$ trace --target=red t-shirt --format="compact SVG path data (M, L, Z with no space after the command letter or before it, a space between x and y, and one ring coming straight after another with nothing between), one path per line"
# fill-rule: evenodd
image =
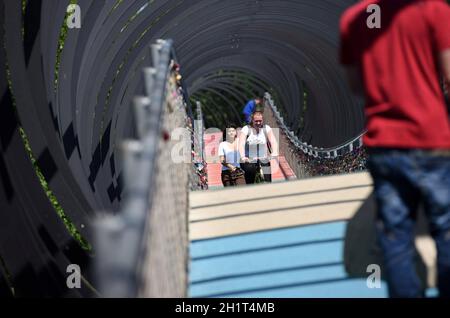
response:
M340 27L341 37L340 60L343 65L360 65L366 100L367 133L364 138L365 145L369 147L388 147L429 149L434 148L450 149L450 123L440 82L440 73L438 53L450 47L450 6L443 0L372 0L359 3L349 8L341 18ZM377 4L381 10L381 28L370 29L366 22L373 12L366 8L371 4Z

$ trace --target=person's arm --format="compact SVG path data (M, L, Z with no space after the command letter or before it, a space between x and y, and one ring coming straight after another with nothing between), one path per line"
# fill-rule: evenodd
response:
M271 145L271 149L272 151L271 156L274 157L278 157L279 155L279 147L278 142L274 134L272 129L270 127L267 129L267 133L269 141Z
M231 164L226 162L225 156L221 155L220 156L220 161L222 165L226 167L232 171L233 171L237 168Z
M248 123L251 114L253 113L255 107L255 103L252 99L252 101L249 101L244 108L243 113L245 115L245 119L247 120Z
M450 83L450 12L450 6L443 2L437 2L437 1L430 4L432 9L427 12L428 21L431 27L432 33L432 39L438 54L439 54L439 61L442 73L448 87Z
M439 61L441 73L442 73L444 81L444 87L447 87L447 93L450 86L450 12L450 6L442 2L435 2L429 5L432 6L433 11L428 11L429 15L428 20L430 24L432 32L432 39L436 49ZM446 96L446 102L450 116L450 105L449 96Z
M440 61L441 70L444 78L444 87L443 87L445 95L445 101L449 118L450 120L450 49L448 49L441 52L439 57Z
M249 162L249 160L245 155L245 145L247 137L247 133L245 128L243 128L240 133L238 137L238 149L240 156L242 162Z
M441 51L439 56L441 68L442 72L444 76L444 80L446 81L447 88L450 88L450 48L443 51Z
M219 146L219 155L220 163L224 166L233 171L236 169L232 164L226 162L226 160L225 151L224 146L222 142Z

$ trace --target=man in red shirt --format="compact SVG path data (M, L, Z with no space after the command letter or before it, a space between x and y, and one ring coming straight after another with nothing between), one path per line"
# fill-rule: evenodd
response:
M377 222L377 231L384 258L389 292L392 297L420 297L425 294L415 270L414 227L418 203L423 203L429 220L431 233L436 242L438 253L438 288L442 297L450 297L450 122L440 82L441 75L450 84L450 6L443 0L373 0L362 1L346 10L341 18L340 29L341 36L340 61L346 67L351 88L357 94L364 97L366 102L365 108L367 133L364 137L364 144L368 147L369 157L368 166L374 181L374 194L378 205Z

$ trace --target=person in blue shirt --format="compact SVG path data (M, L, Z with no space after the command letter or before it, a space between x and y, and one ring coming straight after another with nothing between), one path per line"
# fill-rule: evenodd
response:
M250 100L245 106L243 110L243 115L244 113L246 123L249 124L251 121L251 115L255 112L256 108L257 105L261 104L261 99L257 98L256 99Z

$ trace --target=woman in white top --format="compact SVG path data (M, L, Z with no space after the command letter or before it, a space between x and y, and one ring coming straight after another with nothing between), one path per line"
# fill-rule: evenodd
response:
M222 164L222 171L221 176L223 185L226 187L228 186L243 185L245 184L244 173L240 167L240 157L238 149L237 132L235 127L229 127L224 132L224 141L220 143L219 148L219 157Z
M251 184L255 183L255 179L259 168L261 167L264 177L264 181L268 182L272 182L270 158L278 156L278 145L273 132L270 126L264 124L263 113L258 110L251 115L251 123L241 129L238 148L242 159L241 167L245 172L245 179L247 184Z

